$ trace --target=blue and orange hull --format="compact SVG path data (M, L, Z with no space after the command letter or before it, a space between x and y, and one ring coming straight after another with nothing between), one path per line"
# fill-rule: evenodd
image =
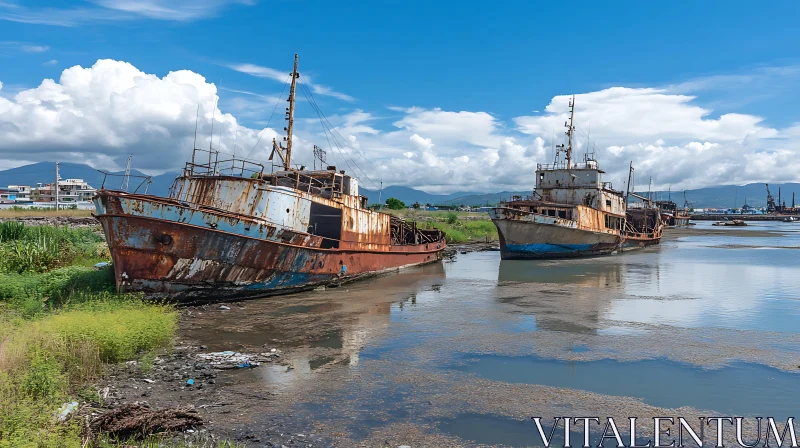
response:
M618 233L595 231L582 228L575 221L530 213L506 212L501 207L490 212L493 222L498 230L502 259L546 259L579 257L610 254L620 249L622 240Z
M245 217L194 208L166 198L101 191L95 200L98 211L97 218L103 226L112 256L118 289L125 291L139 291L151 296L166 297L190 303L259 297L289 293L358 279L403 268L441 260L444 242L359 248L357 244L330 249L321 248L320 237L293 231Z

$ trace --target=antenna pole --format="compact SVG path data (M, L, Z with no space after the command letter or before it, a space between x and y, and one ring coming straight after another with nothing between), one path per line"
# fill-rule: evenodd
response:
M234 140L233 145L233 150L232 163L231 174L232 176L234 171L235 159L236 143L238 136L238 129L239 125L238 124L238 116L236 119L236 124Z
M215 98L214 108L212 110L211 130L210 134L209 151L209 171L211 172L212 149L213 139L213 130L214 126L215 114L219 97L218 98L218 94ZM221 79L220 84L221 86ZM208 173L211 174L213 173Z
M55 202L55 208L57 212L59 208L58 204L59 202L58 190L59 174L59 162L55 162L55 175L56 173L55 180L54 188Z
M293 130L294 113L295 103L296 81L299 76L297 71L298 65L298 54L295 55L290 90L288 101L289 103L289 107L287 119L288 123L287 130L287 137L286 154L284 162L284 167L287 171L291 169L292 136Z
M196 149L197 133L198 128L199 114L200 105L199 102L197 106L196 117L196 124L194 132L194 140L193 149ZM194 158L194 154L193 153L193 158ZM193 160L194 163L194 159Z
M127 192L128 190L131 165L131 163L132 155L129 155L129 156L126 163L126 168L121 187L121 190Z
M625 199L626 209L627 207L629 194L630 194L631 185L633 172L634 170L632 166L632 161L630 162L629 173L628 182L626 188L626 194Z
M573 133L574 129L573 125L574 113L575 95L573 95L572 99L569 104L570 110L570 116L569 123L567 127L568 129L566 133L568 137L568 143L566 153L567 169L571 168L572 142Z

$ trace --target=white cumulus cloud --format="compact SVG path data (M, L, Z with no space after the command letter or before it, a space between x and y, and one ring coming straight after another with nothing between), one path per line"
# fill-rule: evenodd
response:
M74 66L63 71L59 80L46 79L36 88L21 91L9 99L0 97L0 158L13 159L23 153L32 160L73 159L73 154L81 154L84 160L99 161L103 168L117 168L129 153L133 155L136 168L158 172L178 168L189 155L193 144L196 117L199 105L198 147L205 148L209 146L212 115L214 120L214 147L231 153L235 130L239 151L251 150L262 131L237 125L234 117L215 108L218 88L198 74L185 70L171 72L163 77L144 73L129 63L111 60L99 60L91 67ZM261 140L268 143L276 133L269 128ZM262 155L269 145L263 144L257 155Z
M198 104L199 112L197 148L209 148L212 116L214 121L214 148L228 153L235 152L265 162L277 130L260 128L252 123L265 124L279 97L231 89L219 98L218 88L198 73L180 69L161 76L145 73L125 61L100 60L90 67L74 66L63 71L59 79L44 79L37 87L0 95L0 166L10 166L21 161L81 160L101 168L119 168L132 153L135 168L153 172L179 169L191 155ZM528 190L534 186L537 163L552 163L554 145L562 143L570 96L556 96L546 105L533 105L543 111L535 115L517 117L505 122L487 112L415 107L388 107L392 119L359 109L341 109L328 116L324 126L332 132L324 134L319 119L306 102L298 102L293 162L312 167L312 147L317 144L326 151L327 163L357 175L366 188L376 188L378 184L410 186L432 192ZM616 188L624 190L628 164L633 161L640 187L652 176L655 188L691 188L711 185L769 181L798 181L800 170L800 123L778 129L759 116L697 106L698 91L691 96L665 88L613 88L576 95L574 156L579 161L587 150L592 151ZM282 129L282 113L269 126ZM279 76L266 69L258 75L275 79ZM238 122L236 116L244 119L247 125Z

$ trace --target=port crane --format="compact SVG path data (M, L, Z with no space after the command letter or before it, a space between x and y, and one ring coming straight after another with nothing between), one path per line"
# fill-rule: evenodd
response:
M766 185L767 193L767 213L775 213L776 211L776 207L775 200L771 193L769 189L769 184L764 184Z

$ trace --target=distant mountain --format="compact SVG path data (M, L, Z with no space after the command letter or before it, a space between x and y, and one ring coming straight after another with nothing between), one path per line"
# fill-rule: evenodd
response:
M530 191L488 193L460 192L444 195L427 193L423 191L403 186L392 186L384 188L381 192L361 187L360 193L369 198L369 203L374 204L392 197L397 198L409 205L414 203L444 205L468 205L472 206L493 205L514 195L528 195ZM740 207L746 203L755 207L765 207L767 191L764 183L755 183L742 186L729 185L687 190L686 196L694 208L725 208ZM38 183L52 182L55 177L55 164L51 162L41 162L11 169L0 171L0 187L11 185L25 185L34 186ZM61 179L72 178L82 178L97 189L103 184L104 175L86 164L60 163L60 175ZM770 184L770 190L777 203L779 188L781 193L781 201L792 206L792 194L796 192L796 202L800 205L800 183L789 183L785 184ZM170 172L154 177L147 193L165 196L178 172ZM683 191L660 191L651 193L655 199L670 199L683 206ZM112 188L120 188L123 172L116 172L117 176L107 176L106 186ZM129 190L133 191L142 180L131 177ZM132 170L132 175L145 176L140 171ZM645 196L647 192L638 192Z
M40 162L37 163L0 171L0 187L5 187L9 185L22 185L35 186L39 183L52 183L55 179L55 162ZM113 188L120 188L123 178L124 171L115 172L113 176L106 176L93 168L85 164L62 162L59 166L59 174L61 179L76 178L85 180L91 186L99 189L106 177L106 187ZM177 173L167 173L154 177L148 189L148 193L159 195L166 195ZM144 179L132 176L147 176L137 170L132 169L129 184L129 190L134 191ZM143 192L144 184L139 191Z
M522 192L518 191L516 192L504 191L497 193L475 194L475 193L451 199L441 204L444 205L455 205L478 206L494 205L504 200L508 200L513 196L525 196L530 194L532 192L528 191Z
M764 183L753 183L741 186L724 186L710 187L686 191L686 198L694 208L737 208L747 204L754 207L767 207L767 189ZM792 193L796 194L796 202L800 205L800 183L787 183L785 184L769 184L769 189L777 203L780 189L781 197L781 202L785 202L787 206L792 206ZM683 206L684 200L683 191L661 191L652 193L653 199L665 199L670 198L679 205ZM646 192L637 193L646 196Z
M460 197L470 195L475 193L464 192L460 192L444 195L426 193L426 192L408 187L400 186L389 186L380 191L359 187L359 193L364 196L368 196L370 204L375 204L382 202L391 197L399 199L409 205L418 202L421 204L442 204L447 201Z

